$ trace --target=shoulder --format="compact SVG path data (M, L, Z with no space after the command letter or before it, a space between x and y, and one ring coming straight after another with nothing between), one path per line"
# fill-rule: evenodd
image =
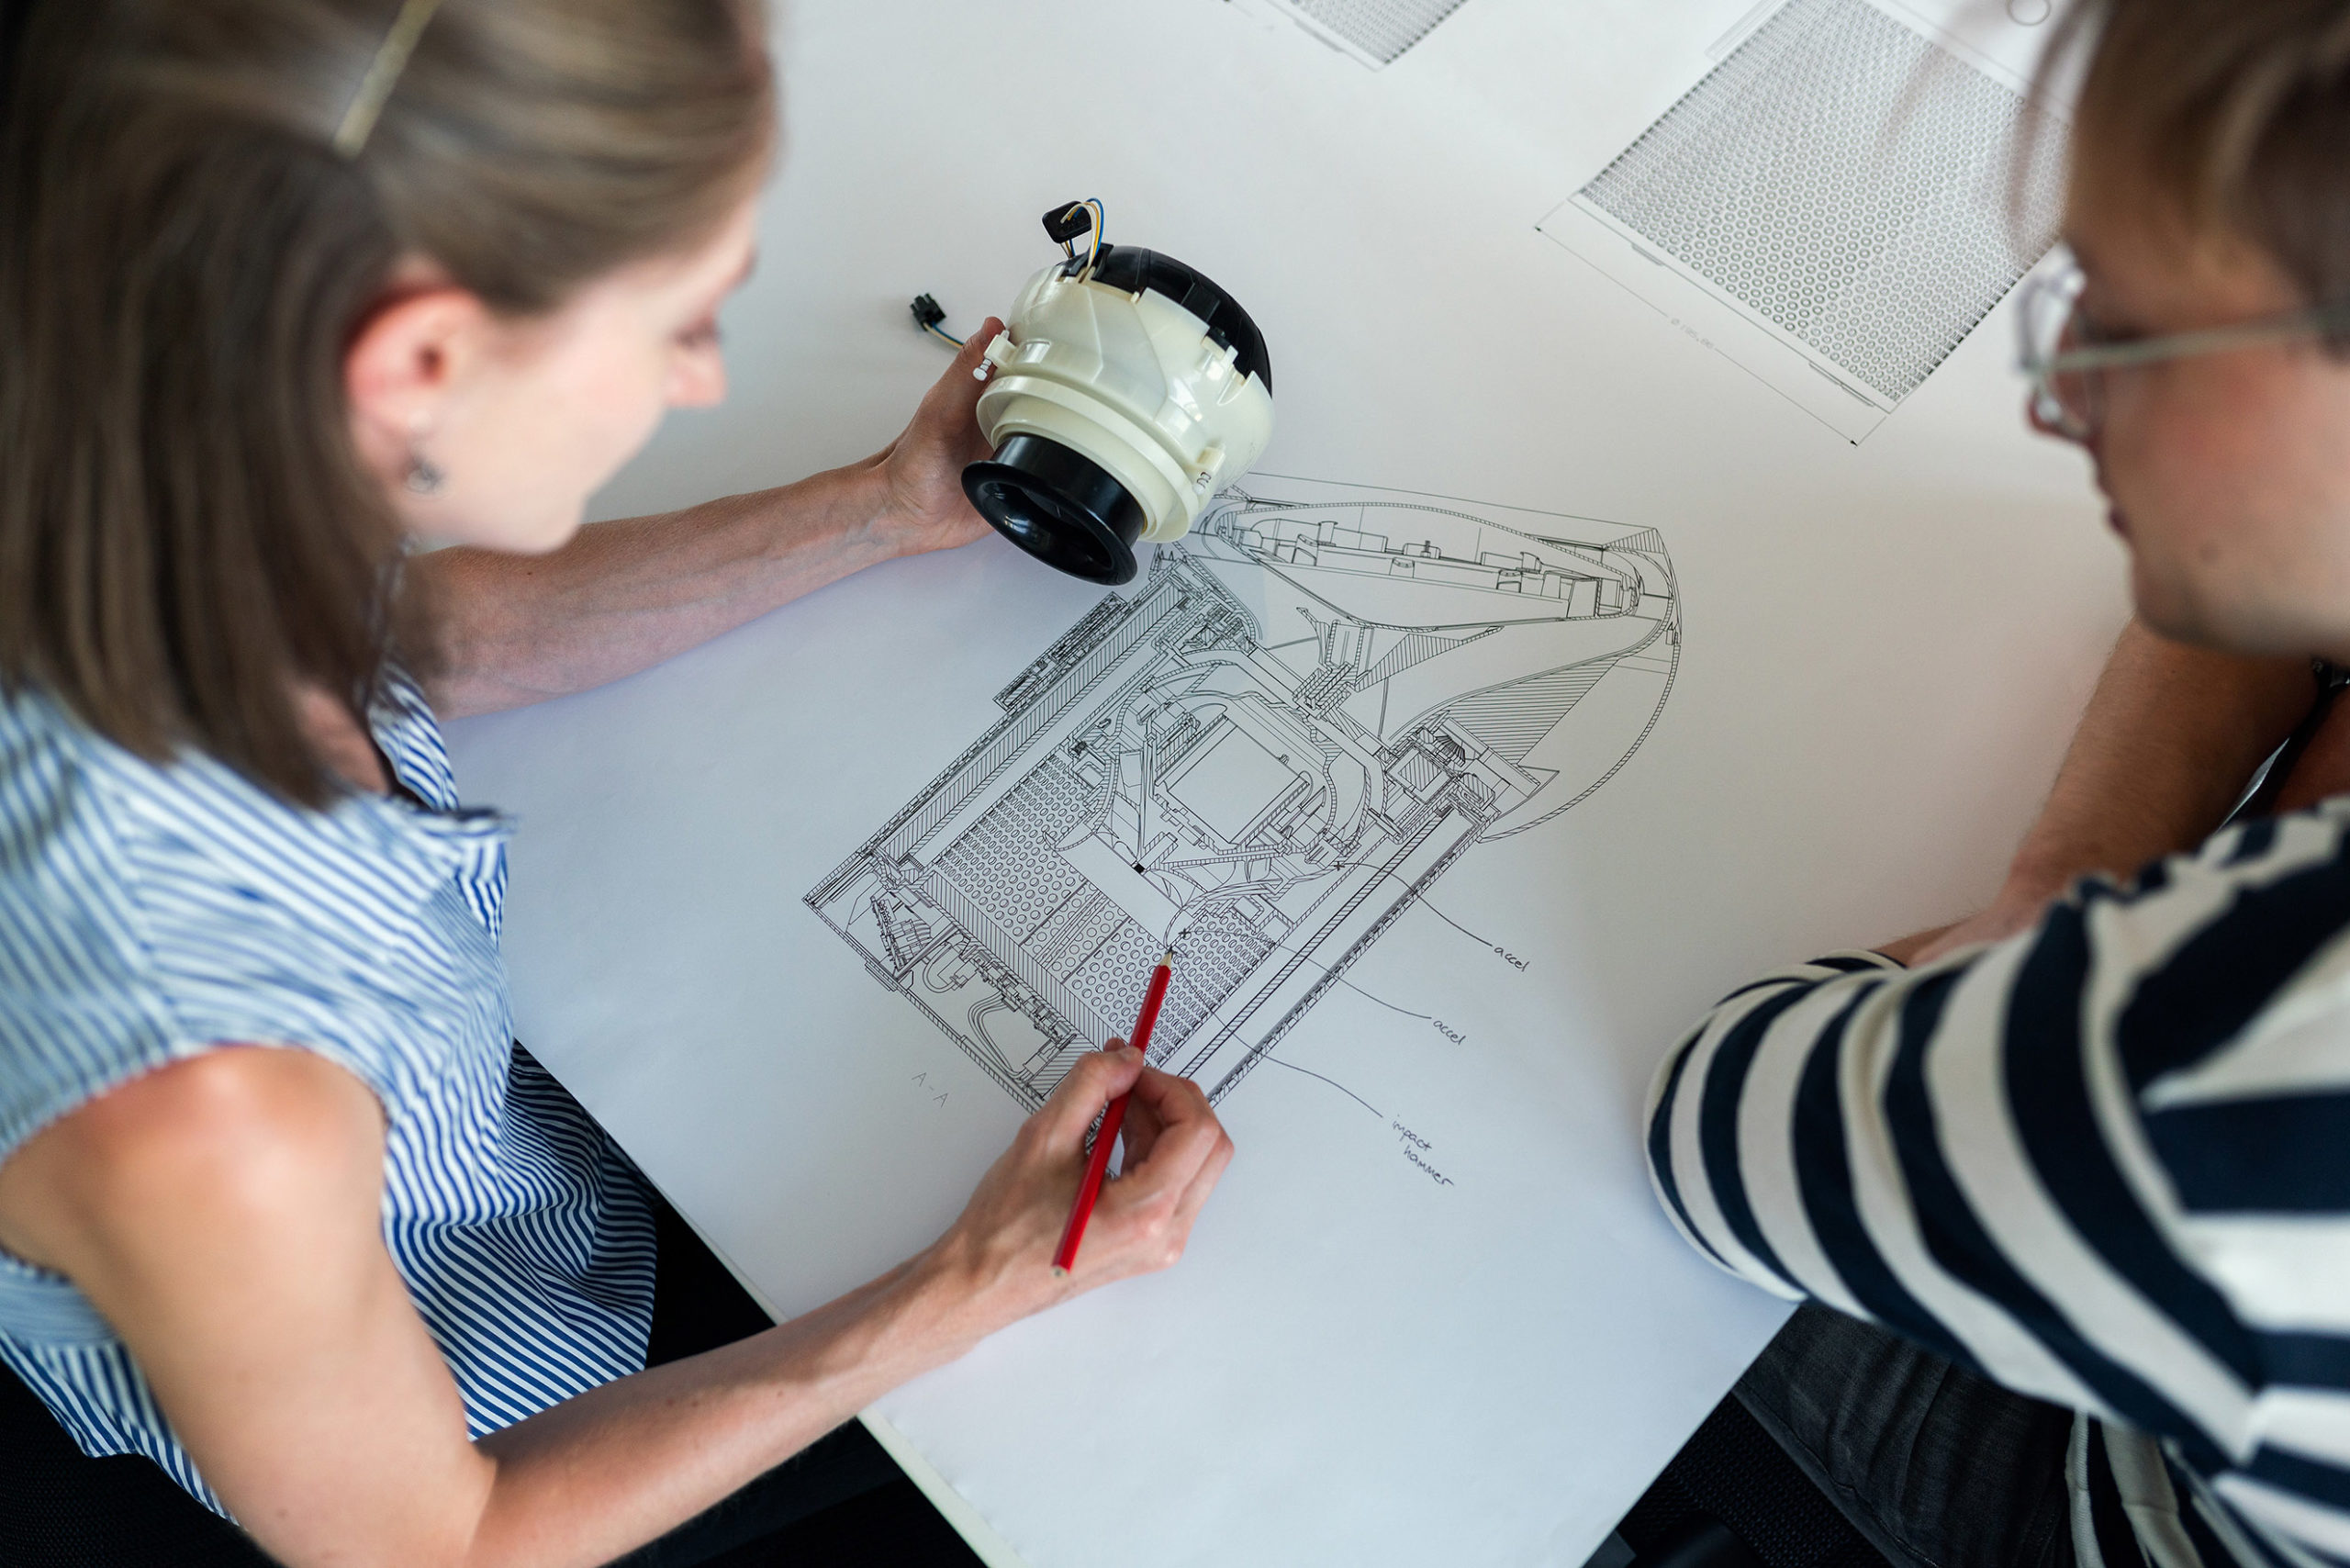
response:
M364 915L416 906L433 868L416 860L381 823L359 812L312 812L286 804L202 753L154 764L113 745L37 689L0 694L0 1159L39 1130L105 1093L218 1041L287 1041L359 1059L349 1015L373 993L351 977L375 977L394 939Z
M0 1150L6 1148L5 1092L34 1062L134 1039L151 1061L161 1039L157 1017L140 991L145 946L125 812L106 782L95 736L38 692L0 693Z
M69 841L81 841L100 854L110 835L103 831L107 807L94 765L96 737L50 699L37 690L0 689L0 878L28 878L50 864Z
M401 811L355 792L316 811L285 801L200 749L152 762L116 746L36 691L0 700L0 934L11 914L35 925L68 926L117 946L143 946L174 960L241 941L264 941L294 963L339 925L363 924L422 902L447 875L446 856L410 829ZM408 748L438 749L428 711L403 706L387 724Z
M2303 1025L2323 1018L2320 1036L2343 1035L2350 1026L2350 799L2289 815L2233 824L2195 851L2152 865L2129 885L2087 882L2053 910L2039 935L2038 968L2044 973L2078 969L2092 1025L2106 1036L2131 1090L2151 1108L2177 1096L2181 1081L2250 1054L2277 1060L2276 1042L2297 1036L2303 1053L2317 1041ZM2060 1002L2076 988L2056 987Z
M2350 1216L2350 798L2219 834L2193 858L2173 863L2106 935L2135 960L2126 997L2118 997L2109 1026L2114 1059L2138 1103L2151 1147L2163 1162L2185 1215Z
M154 1070L97 1098L58 1128L64 1142L133 1167L148 1162L159 1168L217 1160L224 1150L306 1159L314 1152L341 1150L355 1133L364 1136L380 1123L373 1094L352 1075L312 1052L263 1044L225 1045Z
M273 834L268 817L292 818L297 809L285 806L200 751L153 761L130 753L94 730L61 702L37 689L0 691L0 903L75 906L123 890L140 870L168 863L174 848L248 853Z
M153 763L116 746L37 689L0 694L0 1065L5 1065L10 1025L56 1031L59 1013L96 1004L110 1019L123 1002L157 980L159 951L183 925L253 918L266 907L267 879L233 873L241 866L265 865L299 835L287 820L292 812L200 753ZM204 890L225 883L238 889L234 898L210 898Z
M382 1119L373 1094L356 1078L310 1051L259 1047L226 1047L156 1069L91 1099L33 1136L0 1167L0 1238L34 1262L78 1275L91 1266L93 1250L169 1247L174 1231L217 1238L227 1228L275 1225L319 1205L372 1204L380 1187L383 1154Z

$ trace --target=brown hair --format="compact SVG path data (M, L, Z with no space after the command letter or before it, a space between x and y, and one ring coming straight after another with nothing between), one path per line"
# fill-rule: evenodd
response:
M430 616L397 582L404 542L386 498L352 450L342 355L404 256L426 256L499 313L541 314L617 265L688 246L711 231L764 167L773 122L771 77L755 0L448 0L431 18L359 155L340 157L331 141L400 9L397 0L0 0L0 685L44 688L101 734L152 760L196 746L295 801L322 805L334 793L297 719L288 681L304 678L359 704L388 656L430 665Z
M2350 300L2350 6L2340 0L2082 0L2065 17L2048 58L2057 62L2086 42L2087 56L2076 112L2074 176L2138 180L2199 231L2236 233L2265 250L2313 304Z

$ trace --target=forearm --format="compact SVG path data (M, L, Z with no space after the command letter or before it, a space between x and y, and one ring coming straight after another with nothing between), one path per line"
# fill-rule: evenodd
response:
M1084 1054L983 1178L960 1218L934 1246L872 1284L756 1338L592 1392L477 1444L498 1472L467 1566L598 1563L700 1512L901 1383L958 1356L994 1330L1095 1285L1171 1265L1233 1151L1198 1086L1147 1068L1139 1053L1124 1049ZM1084 1162L1086 1133L1118 1095L1131 1095L1121 1173L1105 1183L1074 1271L1048 1267Z
M2214 830L2243 792L2253 772L2308 711L2315 694L2307 660L2246 658L2165 641L2133 621L2120 639L2081 721L2044 808L2012 859L2009 886L2050 897L2080 874L2125 874L2155 858L2191 847Z
M734 1345L594 1389L475 1443L459 1388L383 1240L385 1120L368 1086L311 1050L226 1047L148 1073L51 1123L0 1164L0 1245L74 1282L129 1348L199 1470L274 1559L293 1564L590 1568L661 1535L780 1462L892 1387L958 1356L990 1333L1088 1288L1171 1264L1232 1149L1198 1088L1147 1069L1135 1051L1086 1053L996 1161L946 1235L906 1265L818 1310ZM1085 1160L1086 1131L1117 1095L1131 1094L1125 1168L1104 1185L1079 1267L1068 1276L1047 1266Z
M2042 810L2015 854L1993 902L1960 923L1887 944L1878 950L1904 964L1930 963L1953 951L2011 935L2036 922L2050 901L2084 874L2125 877L2154 859L2190 849L2210 835L2243 795L2254 771L2308 713L2318 694L2306 660L2245 658L2165 641L2133 621L2117 641Z
M1845 953L1783 969L1729 992L1670 1050L1652 1078L1645 1119L1650 1179L1666 1212L1686 1240L1724 1269L1782 1296L1812 1294L1814 1283L1793 1273L1762 1236L1776 1216L1765 1212L1770 1200L1749 1195L1740 1166L1749 1150L1742 1133L1724 1134L1750 1126L1749 1101L1763 1108L1751 1126L1773 1126L1791 1114L1801 1084L1818 1075L1747 1071L1765 1040L1781 1055L1807 1060L1827 1041L1840 1041L1857 1025L1850 1013L1899 970L1871 955ZM1738 1158L1724 1158L1726 1143Z
M605 1562L697 1515L844 1422L890 1388L961 1353L968 1342L929 1262L919 1259L825 1306L748 1339L607 1384L481 1440L476 1449L495 1463L495 1474L466 1568L588 1566Z
M442 609L442 668L431 690L435 708L447 718L498 711L603 684L662 661L863 567L901 553L899 536L880 525L888 495L878 458L775 489L718 499L682 511L592 525L562 549L543 556L512 555L475 549L452 549L420 557L413 566Z

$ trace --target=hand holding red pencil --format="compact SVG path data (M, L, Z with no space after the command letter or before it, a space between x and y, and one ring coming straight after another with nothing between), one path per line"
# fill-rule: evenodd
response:
M1055 1273L1065 1275L1071 1271L1098 1198L1113 1147L1118 1140L1129 1107L1130 1094L1121 1094L1109 1102L1094 1137L1091 1149L1052 1261ZM1152 971L1129 1045L1146 1059L1156 1023L1170 984L1173 953L1171 947Z
M1141 1054L1114 1040L1106 1049L1083 1055L983 1179L960 1219L918 1264L948 1276L967 1341L1089 1288L1169 1266L1180 1258L1200 1211L1231 1158L1232 1145L1196 1084L1147 1066ZM1086 1133L1122 1094L1129 1103L1121 1132L1126 1150L1120 1175L1103 1181L1074 1271L1058 1275L1050 1265L1087 1163Z

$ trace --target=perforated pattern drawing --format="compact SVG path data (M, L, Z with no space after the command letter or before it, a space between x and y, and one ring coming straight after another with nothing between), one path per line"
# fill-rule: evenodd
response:
M1309 18L1359 50L1367 58L1380 64L1391 63L1458 8L1464 0L1285 0L1292 9Z
M1049 851L1077 820L1084 800L1078 779L1049 758L1012 790L941 858L939 868L1014 938L1025 943L1082 883L1082 879Z
M2023 97L1861 0L1792 0L1583 188L1583 197L1885 398L1896 402L1923 382L2051 243L2061 187L2053 137L2033 136L2020 193L2010 184L2028 108Z

